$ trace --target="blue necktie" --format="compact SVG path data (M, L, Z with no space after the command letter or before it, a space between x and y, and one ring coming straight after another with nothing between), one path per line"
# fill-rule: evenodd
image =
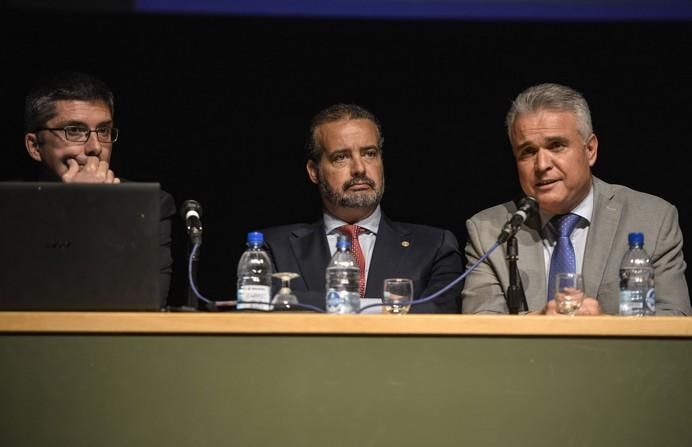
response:
M557 241L551 257L550 270L548 280L547 299L552 301L554 293L554 277L557 273L568 272L576 272L576 259L574 249L571 241L570 236L580 219L578 215L570 213L563 215L559 215L552 218L551 222L556 233Z

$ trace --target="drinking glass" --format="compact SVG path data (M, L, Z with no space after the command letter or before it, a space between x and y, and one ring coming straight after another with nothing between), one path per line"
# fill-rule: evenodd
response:
M409 311L413 297L413 281L405 278L389 278L384 280L383 293L383 302L382 313L388 314L403 315Z
M581 306L583 301L584 295L583 276L578 273L558 273L555 277L555 293L554 298L556 302L557 312L561 314L574 315Z
M271 303L274 310L289 309L293 305L297 304L298 300L296 296L292 291L290 287L290 281L300 276L299 274L292 272L279 272L271 275L281 280L282 285L278 292L274 296Z

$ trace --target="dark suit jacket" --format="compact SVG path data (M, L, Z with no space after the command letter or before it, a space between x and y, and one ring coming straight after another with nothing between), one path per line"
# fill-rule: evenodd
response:
M428 296L442 288L462 274L462 260L456 237L449 231L433 227L390 221L383 213L379 226L369 269L365 297L381 297L384 278L403 277L413 279L415 299ZM302 303L325 308L325 270L330 258L330 252L322 220L311 224L297 224L270 228L262 230L275 272L285 271L299 273L300 277L293 280L290 285ZM432 301L412 306L411 313L459 313L460 293L463 284L459 283Z

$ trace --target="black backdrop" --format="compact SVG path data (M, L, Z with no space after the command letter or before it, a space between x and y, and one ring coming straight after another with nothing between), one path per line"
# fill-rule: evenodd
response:
M116 93L116 120L123 133L114 150L112 165L120 176L135 180L157 181L181 203L186 199L197 199L204 208L205 232L198 275L199 289L212 300L233 297L236 264L244 246L245 232L268 226L317 219L321 213L317 193L305 174L303 147L306 123L316 111L334 102L357 102L374 112L384 124L386 189L383 207L391 218L449 228L465 243L464 220L478 210L512 198L518 191L513 160L502 121L512 98L525 87L539 82L560 82L580 90L590 102L595 130L601 143L595 173L604 179L658 195L678 205L686 242L692 240L692 204L689 199L688 158L692 96L690 60L691 22L606 22L602 23L342 20L325 20L119 14L40 13L3 11L1 103L3 111L1 179L15 178L31 167L23 148L23 94L43 73L62 69L82 69L103 78ZM170 302L180 304L186 293L186 238L179 218L174 227L175 274ZM686 259L692 259L692 248L686 243Z

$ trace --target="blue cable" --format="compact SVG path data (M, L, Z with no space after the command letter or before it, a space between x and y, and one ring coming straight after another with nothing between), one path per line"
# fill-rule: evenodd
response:
M402 306L415 305L430 301L442 294L461 281L492 253L500 244L499 242L495 242L495 244L470 267L457 278L441 289L429 296L410 301L400 303L399 305ZM363 307L357 312L361 314L363 310L374 307L381 307L385 305L384 303L374 303Z
M201 295L196 286L193 279L192 273L192 269L193 261L195 258L200 245L199 243L195 243L189 257L188 268L188 281L190 285L193 292L197 298L209 304L213 304L213 302L205 297Z
M217 301L213 301L203 296L196 287L192 274L193 269L192 266L200 245L199 243L195 243L189 257L188 268L188 280L191 288L196 297L210 305L215 309ZM320 313L326 312L318 307L306 304L296 303L288 305L282 310L286 310L295 307L314 311ZM258 304L267 305L268 303L264 302L244 301L243 304ZM229 307L237 307L237 302L235 301L227 301Z
M441 289L429 296L406 302L400 303L401 306L415 305L430 301L442 294L461 281L492 253L501 243L495 241L495 244L470 267L457 278ZM188 268L188 279L192 290L196 297L201 300L216 307L216 302L205 297L200 293L195 284L192 275L192 265L200 245L199 243L195 243L189 257ZM326 311L316 306L299 303L288 305L286 309L293 307L301 308L313 311L319 313L325 313ZM385 305L384 303L373 303L359 309L358 313L362 313L364 310L375 307L381 307ZM268 305L265 302L245 302L242 304L257 304ZM229 301L229 306L236 306L238 302Z

